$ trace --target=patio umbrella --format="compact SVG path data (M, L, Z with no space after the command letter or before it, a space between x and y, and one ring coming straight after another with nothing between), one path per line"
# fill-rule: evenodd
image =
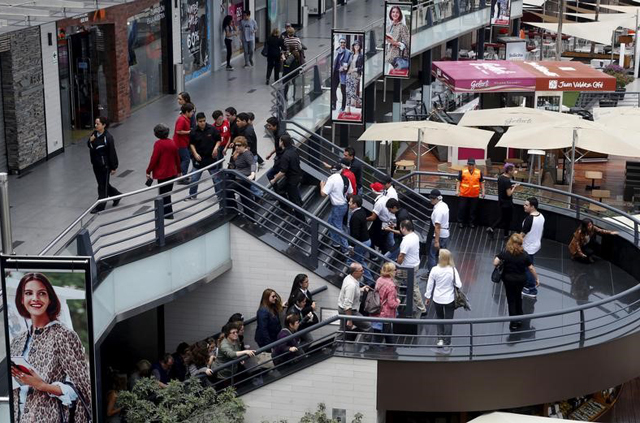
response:
M640 108L636 107L605 107L603 108L594 108L593 111L594 120L601 125L612 128L620 128L635 131L640 131Z
M470 127L480 126L507 126L534 125L565 120L573 120L580 119L579 116L525 107L509 107L502 108L467 111L457 125L462 126Z
M607 154L631 157L640 157L640 146L636 145L640 139L638 133L624 129L605 126L598 123L580 119L575 121L561 121L535 125L525 125L509 129L502 137L496 146L501 147L544 150L564 148L571 148L571 172L569 186L569 192L571 192L574 173L575 153L576 148Z
M452 147L460 147L486 149L487 146L494 132L474 128L470 128L432 121L408 121L406 122L400 122L378 123L372 125L359 137L359 141L397 141L418 142L417 170L420 171L420 157L421 145L423 141L432 145Z
M468 423L534 423L551 422L556 420L544 417L523 415L511 413L501 412L494 412L487 414L483 415L472 420Z

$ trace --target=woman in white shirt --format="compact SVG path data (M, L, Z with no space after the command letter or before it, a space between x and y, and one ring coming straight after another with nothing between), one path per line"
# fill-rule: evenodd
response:
M454 283L460 289L462 285L458 271L457 271L450 251L446 249L440 249L438 264L433 267L429 275L425 296L427 306L433 298L436 314L438 319L453 319L454 311ZM437 324L437 333L439 338L437 342L438 348L451 345L452 324Z

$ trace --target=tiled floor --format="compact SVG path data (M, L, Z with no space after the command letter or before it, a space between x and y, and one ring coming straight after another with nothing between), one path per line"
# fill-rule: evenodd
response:
M23 242L15 247L16 253L37 254L50 241L70 224L97 199L96 184L85 143L81 142L67 148L63 153L19 176L10 176L10 198L13 233L13 240ZM256 116L256 132L261 138L265 121L271 114L271 88L265 84L266 60L256 51L254 58L256 66L250 69L243 69L241 60L235 62L236 70L232 72L221 70L210 73L187 84L186 88L198 109L210 116L213 110L233 106L239 111L252 111ZM163 121L172 128L178 113L178 106L174 95L168 95L137 111L125 122L111 129L116 142L120 165L118 172L111 183L123 192L144 188L145 171L155 139L152 131L155 124ZM339 7L337 27L360 28L370 23L370 16L381 16L384 2L364 0L350 0L346 7ZM327 13L322 19L314 19L300 34L302 41L308 48L307 57L312 58L328 47L332 22L332 13ZM259 151L264 158L272 149L272 141L265 136L259 142Z

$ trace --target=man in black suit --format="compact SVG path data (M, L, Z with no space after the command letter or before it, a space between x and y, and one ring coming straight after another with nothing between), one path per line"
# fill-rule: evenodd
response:
M367 214L366 210L362 208L362 197L358 195L352 195L349 201L349 234L361 243L370 248L371 244L367 224ZM372 287L376 284L370 271L367 266L367 261L369 254L367 249L361 245L355 244L353 252L353 259L348 260L349 264L354 261L361 264L364 269L364 283Z

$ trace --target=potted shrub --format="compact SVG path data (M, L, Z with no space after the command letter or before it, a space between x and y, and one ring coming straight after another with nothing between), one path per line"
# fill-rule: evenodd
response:
M625 86L634 80L633 76L627 74L624 68L618 65L614 64L610 64L604 68L603 72L616 78L616 91L620 93L617 97L617 99L622 100L624 97L624 93L626 90Z

